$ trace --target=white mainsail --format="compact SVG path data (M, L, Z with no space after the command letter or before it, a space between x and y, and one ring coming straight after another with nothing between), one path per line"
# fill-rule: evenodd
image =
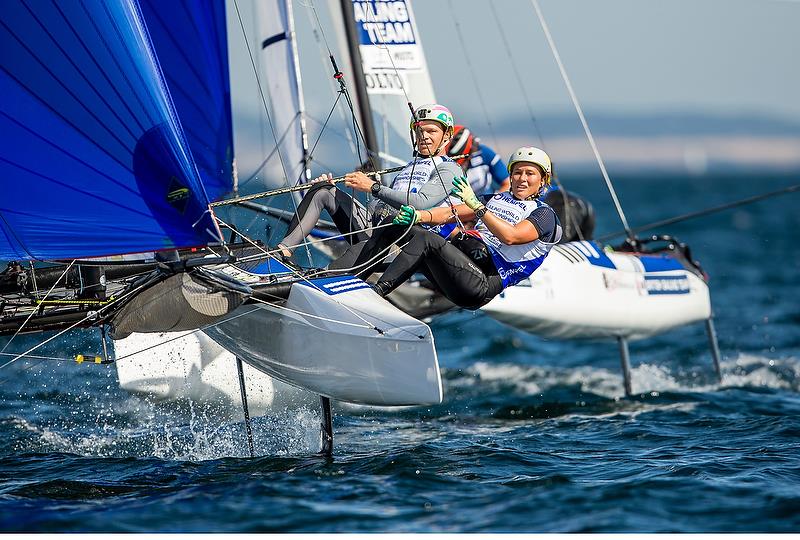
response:
M257 35L255 44L258 48L258 63L259 79L269 99L271 118L277 136L287 184L292 185L311 179L305 163L308 145L305 126L304 107L295 37L291 0L284 2L256 2L255 7Z
M352 0L355 26L364 79L353 84L364 84L368 95L381 158L394 164L404 164L410 147L409 132L410 111L406 103L410 102L415 106L435 102L435 95L419 33L415 22L410 0L387 1L379 0L362 1ZM328 0L340 51L349 51L340 0ZM345 60L351 64L353 60L348 56Z

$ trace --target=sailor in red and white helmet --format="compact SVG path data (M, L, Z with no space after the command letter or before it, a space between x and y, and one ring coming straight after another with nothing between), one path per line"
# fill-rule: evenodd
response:
M361 263L360 255L366 247L365 257L390 245L404 232L404 227L384 227L374 230L370 226L390 224L402 205L409 205L425 209L445 204L449 196L449 180L462 171L453 160L446 156L446 147L452 136L454 121L452 113L444 105L428 104L417 108L410 124L415 156L394 178L388 187L360 172L349 172L345 177L344 187L371 194L372 198L369 210L344 191L324 183L315 185L302 200L297 213L290 223L287 233L278 246L285 258L290 256L293 250L316 225L323 210L327 210L339 230L351 246L344 255L330 264L328 268L341 270ZM369 265L361 267L361 274L367 275L373 266L379 264L383 258L378 258ZM332 176L328 174L315 179L323 180Z
M488 302L506 287L513 285L530 276L540 265L561 236L561 226L554 210L537 198L549 186L552 170L550 158L543 150L533 147L523 147L516 150L509 160L511 191L478 197L463 176L454 178L452 193L464 202L452 208L437 208L419 210L404 205L394 222L411 228L401 252L388 267L374 287L379 294L386 295L419 270L452 302L467 309L476 309ZM443 224L453 219L453 212L463 221L477 219L477 226L448 239L415 224Z
M447 150L448 155L454 158L464 171L469 182L474 192L479 195L490 193L506 191L510 188L509 174L506 165L498 154L491 148L480 141L469 128L462 125L455 125L452 139L448 145ZM459 158L453 157L467 153L467 157Z

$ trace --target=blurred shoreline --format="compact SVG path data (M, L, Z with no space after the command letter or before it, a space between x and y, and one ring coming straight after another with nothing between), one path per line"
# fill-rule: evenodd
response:
M643 136L595 136L595 141L601 156L609 172L651 172L658 175L667 172L677 172L700 176L716 171L733 170L760 170L774 172L800 172L800 136L776 136L758 137L713 135L693 136ZM553 158L555 169L562 167L577 170L598 169L597 161L586 137L561 137L547 138L544 147ZM537 138L521 135L497 136L496 150L504 157L519 146L537 144ZM486 143L495 147L491 140L482 139Z
M586 117L601 156L610 175L623 174L653 175L674 174L702 175L737 172L772 173L778 174L800 173L800 120L750 113L725 115L697 112L671 112L628 114L605 112L587 112ZM530 145L541 146L552 156L556 171L569 174L600 173L597 161L575 113L562 111L536 117L535 122L527 115L493 119L490 127L483 116L457 118L472 130L483 142L497 151L504 160L517 147ZM267 125L254 116L245 114L235 117L237 156L240 178L247 178L263 164L263 156L269 153L271 136ZM345 132L353 128L332 123L316 148L311 167L313 174L330 171L339 174L353 169L357 161ZM258 176L262 178L280 178L282 174L278 157L274 154ZM310 140L319 137L318 122L310 122ZM408 154L396 157L404 160L410 158L410 147Z

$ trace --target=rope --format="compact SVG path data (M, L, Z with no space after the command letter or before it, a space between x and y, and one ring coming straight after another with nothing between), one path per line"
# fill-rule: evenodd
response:
M264 110L267 117L271 132L276 145L276 149L287 186L290 185L289 177L285 161L282 153L280 149L280 145L270 113L261 82L244 25L239 11L238 0L234 0L234 4L242 33L247 49L249 57L258 88ZM296 212L298 211L297 203L292 196L291 198ZM310 251L308 254L309 260L311 259Z
M99 317L100 313L131 295L147 285L149 283L143 283L143 284L123 294L113 302L104 306L93 312L89 312L87 316L71 325L47 339L30 348L26 351L16 356L4 364L0 365L1 370L12 363L62 335L90 319Z
M562 77L594 154L624 228L628 237L633 239L633 235L605 166L589 127L560 57L555 44L540 8L537 0L530 0L534 8Z
M319 272L307 276L302 274L294 268L287 266L292 274L301 281L321 292L325 292L317 285L309 280L319 274ZM369 322L348 306L341 303L337 299L333 298L333 302L336 303L356 317L362 320L364 323L369 324ZM231 226L223 222L222 223L226 226L260 249L266 254L266 250L264 250L254 242ZM269 257L278 260L272 255L266 255ZM229 263L228 263L228 266L235 266Z
M292 309L285 306L281 306L256 298L251 298L255 302L268 305L276 309L285 311L311 318L333 323L372 330L376 329L375 325L367 324L360 324L341 321L304 312Z
M16 331L0 351L0 353L3 353L11 343L22 330L38 310L33 309L23 323ZM56 286L65 276L75 263L73 259L64 271L54 283L42 299L40 303L46 300ZM4 366L0 366L1 370Z
M489 6L504 47L506 54L510 61L515 79L523 96L529 116L540 142L541 147L549 154L547 147L538 122L534 114L530 99L520 75L521 71L519 70L512 50L506 37L506 33L503 30L494 3L490 1ZM567 219L575 229L581 242L585 239L581 228L569 204L569 198L566 190L553 169L552 175L552 179L560 190L564 205L564 209Z
M26 358L37 360L49 360L68 361L72 362L76 360L74 358L60 357L49 356L37 355L28 355ZM5 356L15 356L17 353L12 353L0 352L0 355Z
M390 245L381 250L374 256L363 263L349 268L336 269L337 274L346 274L353 273L367 267L386 256L393 246ZM300 281L321 292L325 292L317 285L310 280L322 275L331 272L325 268L308 274L301 274L291 267L287 267L294 276L298 277ZM333 302L337 304L368 325L380 333L384 333L381 330L373 325L353 309L333 298ZM252 243L268 256L274 258L271 254L229 225L219 220L223 225L230 228L244 239ZM395 244L399 244L409 233L411 229L411 224L395 242ZM253 260L259 260L262 256L252 256L239 259L240 263ZM400 330L416 337L420 338L422 337L404 328L400 328ZM389 223L370 228L374 230L394 225ZM290 309L275 305L275 309ZM316 317L315 315L309 314L303 314L312 317ZM251 299L255 301L259 301L256 297ZM344 236L352 233L346 233L339 236ZM300 245L287 247L296 248ZM279 250L273 250L272 253L276 253ZM401 250L405 245L400 245ZM229 262L228 265L233 266Z
M471 61L467 52L468 50L462 35L461 28L456 15L457 11L453 5L452 0L448 0L449 9L455 26L457 36L474 86L488 127L492 137L495 148L498 148L498 140L492 123L481 91Z
M631 230L636 233L655 228L673 224L695 218L715 213L732 208L749 204L772 197L791 193L796 191L800 191L800 183L792 186L739 200L698 211L688 213L637 227ZM601 236L596 240L601 242L627 233L629 231L619 231Z
M335 177L306 183L300 185L290 186L244 196L227 199L211 203L212 207L223 206L256 199L269 197L308 189L314 186L321 184L330 183L335 184L344 181L346 175L343 175ZM363 173L369 176L375 176L399 171L406 167L396 167L385 169L379 171Z
M346 175L341 175L332 178L314 181L298 185L281 188L253 194L214 202L209 205L212 207L216 207L228 205L261 198L266 198L307 189L319 184L331 183L334 184L339 183L345 180ZM366 172L365 175L372 177L400 171L407 167L406 165L370 172ZM456 159L467 156L467 153L453 157Z

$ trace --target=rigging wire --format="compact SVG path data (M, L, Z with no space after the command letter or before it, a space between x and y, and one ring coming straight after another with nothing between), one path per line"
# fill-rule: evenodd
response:
M392 245L388 245L371 258L360 264L347 268L337 269L335 274L350 274L366 268L385 257L392 250ZM301 282L319 291L324 292L318 285L309 280L331 273L328 269L321 269L307 273L301 273L297 269L287 266L291 273ZM372 325L354 309L333 298L331 300L376 331L383 335L383 331ZM275 258L274 256L279 250L268 252L231 226L219 220L222 224L235 232L254 245L270 258ZM411 224L395 242L402 249L405 244L399 244L411 232ZM264 258L260 256L242 257L238 262L247 262ZM400 332L405 332L416 337L422 337L404 328L397 328ZM369 228L373 230L393 225L389 223ZM275 306L276 309L289 309L282 306ZM312 317L320 318L312 314L305 314ZM390 326L389 322L379 319L383 322ZM300 244L296 246L288 246L294 248L299 247ZM228 262L228 266L236 267ZM251 299L258 301L255 297ZM346 236L346 233L339 236ZM374 313L373 317L378 318Z
M337 68L333 55L324 32L319 21L319 17L315 6L313 0L311 0L310 5L321 31L323 39L329 54L331 62L337 72L334 76L340 83L342 92L344 92L352 116L354 128L363 141L364 138L358 125L353 104L342 79L342 75ZM378 35L378 38L381 42L380 47L386 52L399 83L404 96L413 118L416 119L415 111L408 95L397 67L382 36ZM449 190L445 186L435 162L435 158L431 157L434 167L445 193L449 193ZM449 197L446 199L457 222L463 229L461 222ZM417 152L416 145L413 146L414 158L412 162L410 176L412 176L417 163ZM410 196L411 182L408 183L407 190L407 204L410 200ZM374 171L375 168L371 155L369 155L370 162ZM366 149L366 140L364 144Z
M464 40L459 22L456 15L457 11L453 5L452 0L448 0L449 7L456 30L456 34L458 38L472 81L488 127L490 131L495 148L498 148L498 140L481 91L468 53L468 49Z
M101 312L118 303L135 293L147 285L147 283L142 284L122 294L114 300L94 311L89 312L83 319L81 319L47 339L30 348L26 351L16 356L4 364L0 365L0 369L2 369L19 359L25 356L49 342L57 338L88 320L99 317Z
M513 52L503 30L493 1L489 0L489 6L492 14L507 56L512 66L512 70L523 97L531 122L533 125L542 148L549 154L539 123L536 118L531 105L531 101L521 77ZM564 209L567 219L574 227L581 242L585 239L581 228L571 208L569 197L565 188L556 174L554 167L552 167L551 176L556 185L559 189L564 203Z
M237 184L241 187L243 187L256 178L261 173L263 169L275 154L279 146L284 140L291 130L295 121L299 118L300 114L298 111L290 124L286 128L280 138L277 145L266 156L252 174L242 181Z
M315 18L329 56L330 61L335 71L333 78L339 82L340 91L344 96L349 109L356 137L355 145L360 165L364 163L361 159L359 142L363 143L365 149L367 153L367 157L373 170L377 169L373 160L374 158L373 154L368 147L364 136L362 132L355 113L355 108L344 81L344 75L337 67L334 56L321 23L319 17L314 1L310 0L310 6Z
M255 62L248 38L241 15L238 4L238 0L234 0L234 4L242 33L246 45L254 76L255 76L264 111L267 117L271 132L276 144L276 149L284 176L287 185L291 185L284 157L281 151L279 142L271 116L259 74ZM294 197L290 197L297 213L298 208L297 201L294 200ZM307 254L310 260L311 258L310 250Z
M26 325L37 311L34 309L20 326L0 351L0 353L3 353L11 343L19 334ZM58 283L63 279L74 264L76 260L72 260L67 267L53 284L44 297L40 301L45 301L55 288Z
M538 3L538 0L530 0L533 6L562 77L594 154L624 228L629 239L634 240L634 235L630 227L623 211L615 190L607 172L604 162L600 154L577 97L574 91L553 39Z
M769 198L794 192L800 191L800 184L796 184L788 187L716 206L688 213L636 227L631 232L636 233L651 229L673 224L733 208L750 204ZM627 233L629 231L618 231L598 237L596 241L604 241Z
M297 269L284 265L302 282L311 287L321 292L325 292L316 284L309 280L317 276L329 272L325 269L307 274L302 274ZM369 325L370 323L353 308L342 303L337 298L332 298L332 301L349 312L354 316ZM232 230L257 247L265 253L267 252L260 246L253 241L242 234L234 228L221 220L219 221ZM385 251L387 254L391 246L389 246L363 265L368 265L379 257L383 257ZM336 272L345 273L351 269L341 269ZM380 330L372 324L370 327L376 330ZM236 266L229 263L228 266ZM273 256L267 256L271 258L276 258Z
M46 357L36 355L38 356L27 356L26 359L32 358L31 363L14 374L10 374L0 379L0 386L13 378L18 378L21 373L24 373L35 367L45 365L41 362L44 360L51 359L61 360L59 358L53 357ZM10 356L15 353L1 353L5 356Z
M387 224L372 226L366 228L353 230L353 232L343 233L325 238L311 240L292 245L286 246L287 248L294 249L307 245L312 246L316 244L320 244L349 236L356 233L371 231L393 226L392 222ZM264 251L262 254L244 256L237 259L237 262L249 262L263 259L263 255L274 258L281 250L277 248L269 250L263 250L263 246L257 246ZM238 231L233 231L237 234L242 234ZM349 269L343 269L343 271Z
M305 12L310 24L312 25L312 30L319 54L320 63L325 71L327 68L327 61L320 36L324 32L314 11L314 17L310 16L312 12L309 5L302 2L299 2L306 8ZM352 152L356 154L356 144L349 130L344 129L343 132ZM343 125L348 123L343 103L338 109ZM336 85L332 79L326 78L332 92L337 93Z
M314 158L314 153L318 144L322 137L335 110L336 110L342 94L338 93L334 103L330 109L326 118L320 129L319 133L310 150L307 149L306 154L306 166L308 167L312 159L318 163L321 163ZM295 186L306 186L299 192L303 193L308 186L314 182L309 181L301 182L299 178ZM308 246L305 246L306 253L309 261L312 261L310 250ZM302 223L298 221L298 225L302 233L306 232L302 228ZM270 234L268 241L271 243L274 232ZM295 215L298 213L296 208Z
M345 98L346 103L350 111L353 129L355 136L355 145L359 167L363 168L364 162L361 153L361 148L360 144L362 143L367 154L367 160L372 171L377 171L375 160L379 149L371 150L368 146L365 136L360 127L352 100L346 85L344 75L339 69L336 62L319 19L319 16L313 0L311 0L310 5L319 27L329 55L330 62L333 68L334 72L333 78L339 83L339 91ZM352 229L355 214L354 207L356 200L355 190L354 187L351 191L350 225ZM350 60L355 63L355 58ZM366 107L362 102L361 107Z
M386 52L398 80L399 84L411 113L415 128L418 122L415 109L407 93L401 76L388 47L379 32L375 32L381 43L380 48ZM452 214L459 228L464 232L465 228L461 221L449 196L450 190L447 189L435 161L436 156L431 155L430 157L435 172L446 195L445 201L448 203ZM415 139L412 135L412 149L414 156L408 182L406 203L408 204L410 200L411 180L414 174L414 169L418 161L418 157L417 144ZM427 149L430 155L430 148Z

